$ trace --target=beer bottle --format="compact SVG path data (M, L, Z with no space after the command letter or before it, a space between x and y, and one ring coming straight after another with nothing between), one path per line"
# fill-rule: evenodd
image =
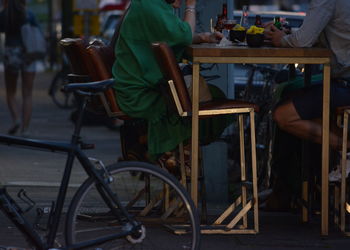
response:
M225 3L223 3L222 8L222 21L225 22L223 21L227 20L227 4Z
M262 26L261 16L260 15L256 15L255 24L255 26L260 27Z
M280 21L280 17L278 16L277 15L274 19L274 23L275 27L281 30L282 29L282 25Z
M222 15L218 14L217 17L215 28L216 31L221 32L222 32L223 26L223 24Z

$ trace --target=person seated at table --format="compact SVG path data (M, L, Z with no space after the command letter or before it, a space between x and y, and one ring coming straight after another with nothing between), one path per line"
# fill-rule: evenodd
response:
M195 33L196 13L196 0L186 0L183 21L174 13L174 9L181 7L182 0L133 0L121 25L115 48L116 61L113 67L113 74L116 80L115 86L116 98L122 111L131 117L145 119L148 125L148 153L152 156L158 156L163 153L175 149L179 143L188 140L191 134L191 121L180 117L176 114L168 110L160 90L159 80L163 77L152 50L151 43L160 41L165 42L170 46L179 62L183 57L186 46L195 43L216 43L224 36L220 33ZM215 119L200 131L205 132L206 140L219 136L228 123ZM213 86L208 87L202 80L201 93L202 101L209 100L218 96L224 98L223 93ZM192 82L191 77L188 82Z
M306 16L301 27L295 32L288 34L271 24L266 26L265 36L270 39L272 44L277 47L311 47L319 44L324 47L329 48L333 54L331 62L330 115L334 114L336 107L350 105L350 0L311 0ZM323 91L322 82L319 84L314 84L297 92L290 98L280 103L275 109L273 113L273 118L281 129L300 138L309 140L318 144L322 144L322 125L321 121L322 115ZM330 137L330 145L333 150L341 150L341 134L331 126Z
M273 45L279 47L311 47L318 41L333 52L333 56L331 62L331 76L332 74L330 100L331 115L337 107L350 105L350 1L346 0L311 0L309 9L301 27L295 32L288 35L283 32L272 25L269 26L270 30L266 32L266 36L270 39ZM318 143L322 143L322 127L318 119L322 118L322 85L318 84L305 89L299 94L287 101L277 107L274 112L274 119L281 128L296 136ZM330 136L330 146L335 149L341 149L341 137L335 131L331 131Z

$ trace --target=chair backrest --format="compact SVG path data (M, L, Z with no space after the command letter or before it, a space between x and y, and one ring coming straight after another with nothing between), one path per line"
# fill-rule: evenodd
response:
M172 50L166 43L162 42L158 42L156 43L152 43L152 47L157 61L162 73L165 80L169 82L170 80L174 83L176 91L179 101L181 105L182 111L186 112L190 112L192 108L192 104L186 85L183 75L178 64L175 56ZM173 99L177 97L173 95Z
M91 59L91 69L89 70L90 74L89 74L93 81L98 81L112 78L112 68L114 61L113 57L113 61L111 57L112 55L114 58L114 54L109 52L113 51L109 47L100 45L90 45L87 49L89 56L90 61ZM106 111L109 116L113 117L117 117L121 119L129 119L121 110L118 105L116 99L115 94L115 90L110 88L104 92L104 96L102 96L102 101Z
M112 49L101 43L95 42L89 46L80 38L65 38L60 41L60 44L69 60L72 72L78 78L83 75L89 77L90 81L98 81L112 78L112 67L114 60L114 54ZM121 111L116 101L114 91L113 89L108 89L100 96L101 102L108 116L113 117L117 117L122 119L126 119L126 115ZM95 103L94 106L101 105Z
M60 45L68 59L70 66L71 71L73 74L80 75L88 75L87 68L88 59L87 58L86 48L86 44L82 39L78 38L65 38L61 40L60 41Z

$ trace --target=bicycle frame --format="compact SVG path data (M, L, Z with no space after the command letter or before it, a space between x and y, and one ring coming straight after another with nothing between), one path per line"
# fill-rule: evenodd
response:
M29 139L3 135L0 135L0 144L12 146L24 146L30 149L47 149L48 151L63 152L67 154L67 158L64 172L62 178L60 187L55 204L54 209L51 213L52 217L52 223L48 233L46 243L41 239L39 235L24 217L21 209L6 191L6 188L0 186L0 208L5 214L28 239L37 249L47 249L54 247L54 243L58 228L68 187L70 177L75 157L77 158L90 178L94 178L97 182L96 187L103 199L119 220L122 214L133 226L131 230L120 233L108 235L95 240L85 242L71 246L68 246L64 249L77 249L98 244L113 239L122 237L130 234L135 231L139 224L131 218L120 202L116 194L111 191L103 177L90 161L85 153L80 149L80 133L82 125L82 120L87 101L86 93L82 96L82 100L79 104L79 114L70 143L65 143L41 140Z

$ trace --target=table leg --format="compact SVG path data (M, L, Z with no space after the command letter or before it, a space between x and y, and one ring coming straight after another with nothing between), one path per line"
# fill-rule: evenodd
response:
M325 63L323 73L323 107L322 130L322 181L321 216L321 236L328 236L328 218L329 182L328 178L329 164L329 119L330 110L329 112L330 104L330 65Z
M191 196L195 205L198 206L198 156L199 136L199 122L198 118L199 116L198 112L199 108L199 82L200 64L193 62L193 71L192 104L192 130L191 153Z

